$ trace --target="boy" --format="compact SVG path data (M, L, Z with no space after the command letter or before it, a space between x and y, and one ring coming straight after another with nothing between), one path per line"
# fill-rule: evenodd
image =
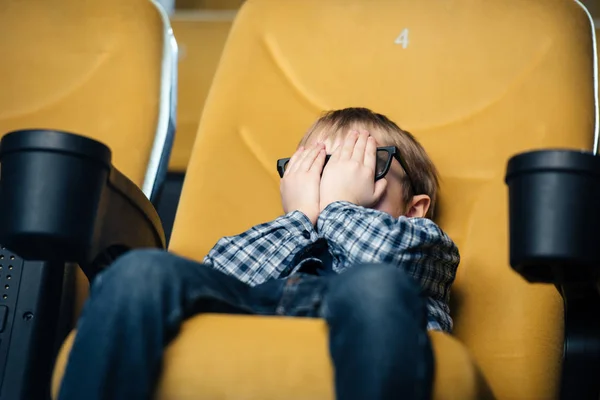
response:
M438 182L435 167L415 138L384 116L360 107L329 112L312 126L291 159L278 161L278 169L282 177L280 188L285 215L235 236L222 238L200 264L157 250L132 251L122 257L95 279L81 319L60 392L60 399L150 399L160 368L163 349L176 334L183 320L199 312L239 313L324 318L329 326L330 353L335 369L335 390L337 399L425 399L430 397L433 374L433 357L426 329L451 330L448 302L449 292L460 259L455 244L431 220L437 196Z

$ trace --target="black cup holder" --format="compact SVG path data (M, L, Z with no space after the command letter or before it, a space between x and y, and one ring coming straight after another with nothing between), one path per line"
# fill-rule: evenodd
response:
M25 259L40 260L59 260L67 262L78 262L90 279L97 272L99 263L107 263L116 256L130 248L145 247L165 247L164 233L155 209L139 188L112 166L110 149L101 143L89 138L69 133L49 130L21 130L4 135L0 143L0 242Z
M560 284L596 281L600 274L600 158L589 153L569 150L544 150L518 154L510 159L507 167L506 180L509 190L510 265L529 281Z

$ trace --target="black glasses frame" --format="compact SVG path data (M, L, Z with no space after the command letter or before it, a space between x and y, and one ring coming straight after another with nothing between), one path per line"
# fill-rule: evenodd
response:
M389 154L384 168L380 173L375 175L375 181L376 181L382 178L388 173L391 166L392 158L395 158L399 163L403 169L409 182L409 184L413 193L416 194L415 190L415 186L413 181L408 171L408 168L404 160L403 160L397 147L393 146L386 146L382 147L378 147L376 152L385 151ZM289 162L290 158L284 158L277 160L277 170L281 178L283 178L286 164ZM325 164L326 165L332 155L326 155Z

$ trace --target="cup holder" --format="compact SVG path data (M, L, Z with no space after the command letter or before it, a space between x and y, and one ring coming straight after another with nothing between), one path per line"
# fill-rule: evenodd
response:
M57 131L39 129L17 131L5 135L0 142L0 242L23 258L30 260L55 260L79 263L90 279L105 265L128 249L143 247L165 248L164 233L156 210L137 186L112 166L110 149L102 143L80 135Z
M529 281L560 284L567 283L587 282L598 279L600 268L600 158L589 153L569 150L544 150L517 154L508 161L505 181L508 186L509 202L510 265Z

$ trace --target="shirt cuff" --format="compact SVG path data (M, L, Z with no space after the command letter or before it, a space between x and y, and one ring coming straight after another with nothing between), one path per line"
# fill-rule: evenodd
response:
M336 221L344 217L347 213L347 211L362 209L365 209L352 203L345 201L335 201L337 202L330 203L320 214L317 221L317 231L324 234L331 223Z
M296 210L288 213L282 216L277 219L278 224L288 230L290 233L299 235L307 240L313 241L318 239L318 235L316 231L309 218L305 214L301 212Z
M350 215L354 215L359 214L361 218L390 218L395 219L385 212L364 207L345 201L337 201L328 205L321 213L317 221L317 231L322 234L326 234L332 225L339 226L339 224L332 224L335 222Z

